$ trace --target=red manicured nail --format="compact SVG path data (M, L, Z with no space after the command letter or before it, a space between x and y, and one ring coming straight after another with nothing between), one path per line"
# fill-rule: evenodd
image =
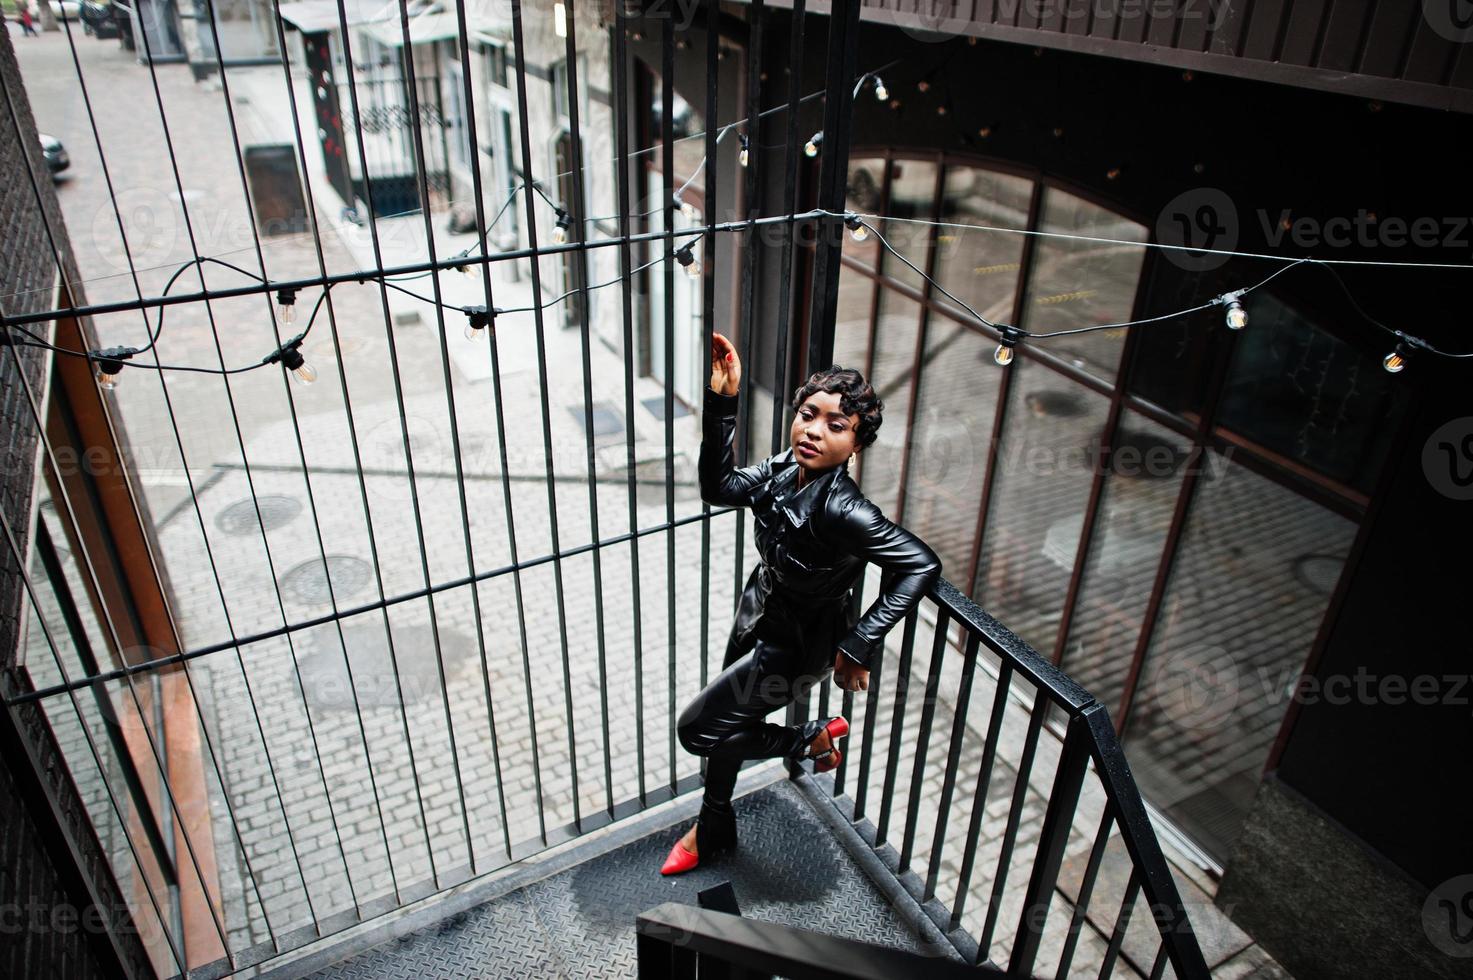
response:
M729 351L726 355L726 360L730 361L732 360L734 355L731 353Z

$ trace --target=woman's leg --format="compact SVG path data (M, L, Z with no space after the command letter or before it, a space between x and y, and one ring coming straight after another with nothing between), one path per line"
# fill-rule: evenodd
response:
M709 758L706 781L706 801L715 807L729 803L741 760L793 756L805 743L807 725L787 726L762 721L769 714L806 695L822 675L801 672L802 660L797 651L759 639L753 649L720 672L683 710L677 722L680 742L689 752Z

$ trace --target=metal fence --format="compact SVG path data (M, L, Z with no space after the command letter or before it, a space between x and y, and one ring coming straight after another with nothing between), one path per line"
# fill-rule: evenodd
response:
M709 640L747 558L745 518L702 507L681 513L673 383L659 387L660 450L636 446L636 274L670 297L677 269L701 249L701 351L716 324L718 238L733 237L744 357L752 364L758 249L781 253L781 323L793 323L800 260L814 284L807 335L781 331L776 364L826 365L832 356L858 16L852 4L827 22L824 139L815 210L798 210L799 75L785 85L782 171L742 170L747 214L676 230L675 54L691 37L706 49L703 197L726 185L717 141L730 125L756 132L774 89L748 59L745 116L718 127L719 4L703 2L693 23L677 25L667 5L615 5L607 23L616 217L584 220L592 175L583 143L579 32L592 23L575 4L508 4L521 174L535 175L525 19L559 23L570 171L519 186L524 245L495 252L485 241L446 255L422 206L424 258L390 262L378 219L401 212L375 186L383 137L423 203L437 190L436 105L408 57L399 101L355 80L349 6L337 3L347 79L337 89L365 204L373 265L344 271L327 263L309 124L289 101L315 272L271 275L258 237L253 270L199 248L175 140L158 101L193 256L162 290L144 289L122 234L135 297L4 316L8 338L56 349L51 400L33 386L23 392L44 447L46 500L34 531L6 514L4 532L29 594L28 660L7 680L6 707L37 703L46 710L160 974L216 975L261 963L700 787L695 759L677 752L674 720L683 692L707 681ZM884 856L904 785L909 795L894 871L929 908L948 890L953 904L933 913L975 963L1006 947L1010 970L1026 975L1049 936L1083 936L1095 878L1112 836L1127 849L1131 875L1101 966L1111 972L1141 896L1161 941L1151 975L1205 976L1200 953L1103 708L947 584L932 596L934 641L922 699L909 693L919 611L871 683L855 776L847 763L835 774L834 800ZM593 260L613 253L614 279L575 276L578 371L549 352L548 310L559 301L534 273L525 308L498 307L493 267ZM600 472L591 293L606 285L618 291L623 438L612 473ZM123 426L164 440L181 465L177 506L144 527L136 470L119 447ZM384 331L373 338L381 416L345 364L362 338L335 302L352 285L377 293ZM193 466L205 410L169 386L185 374L218 378L228 462ZM656 93L665 132L636 146L632 40L659 38ZM1083 799L1103 813L1065 919L1037 914L1065 895L1058 876ZM312 331L336 397L332 412L305 413L292 377L310 379L301 348ZM157 412L131 418L116 397L86 384L94 370L109 392L117 377L157 377ZM427 344L413 345L396 331L389 294L409 292L434 311ZM468 144L479 147L467 7L454 6ZM160 362L164 312L188 327L213 363ZM471 402L454 377L451 337L464 329L490 382ZM955 874L946 865L949 817L968 766L979 771ZM660 154L659 230L648 230L630 159ZM230 323L266 321L271 339L259 361L227 360ZM1047 794L1030 787L1050 711L1065 729ZM96 325L118 315L142 317L147 344L100 349ZM999 765L1014 773L1001 835L986 840L986 806ZM553 437L553 389L576 390L579 441ZM518 545L518 518L525 486L546 502L547 527ZM537 469L514 474L507 443L521 425L536 431ZM974 871L995 859L979 927L963 928ZM1019 828L1038 799L1043 807L1032 861L1017 875ZM243 195L250 201L230 82L221 64L222 94ZM166 560L177 527L203 542L186 577ZM936 810L925 881L910 871L926 806ZM338 553L342 516L361 517L366 559ZM944 767L924 758L940 710L953 718ZM477 229L496 222L480 166L470 168ZM662 309L664 379L676 376L676 309ZM467 271L485 303L450 302L443 277ZM990 723L967 731L973 691L991 686ZM121 234L124 209L101 136L96 148ZM770 407L776 451L789 378L779 367ZM562 482L588 499L576 537L559 526L571 507ZM243 426L262 403L276 415L268 438L248 439ZM759 181L781 182L785 209L760 214ZM529 386L520 390L502 366L512 347L524 352ZM481 515L500 508L493 536L509 559L491 565ZM431 412L443 451L429 456L415 420ZM249 542L263 577L232 563L237 540ZM1028 719L1016 753L1002 734L1017 709ZM961 670L954 700L936 696L946 666ZM745 11L751 38L760 37L768 11L758 2ZM810 22L800 0L793 19L796 51ZM217 506L222 485L244 494L237 508ZM97 448L106 466L78 466L75 454ZM231 285L208 284L205 268L232 271ZM400 5L402 41L411 44L409 9ZM563 181L574 206L547 196ZM379 442L392 448L387 467L373 458ZM200 286L173 290L186 270ZM1060 948L1065 976L1076 940ZM940 797L922 792L939 773Z

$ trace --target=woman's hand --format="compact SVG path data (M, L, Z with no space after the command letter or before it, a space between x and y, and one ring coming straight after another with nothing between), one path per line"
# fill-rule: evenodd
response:
M836 685L847 691L854 691L867 690L869 670L860 666L840 651L836 655L833 674Z
M710 387L719 394L734 395L739 391L741 375L741 363L733 344L722 334L713 332L711 358L712 365Z

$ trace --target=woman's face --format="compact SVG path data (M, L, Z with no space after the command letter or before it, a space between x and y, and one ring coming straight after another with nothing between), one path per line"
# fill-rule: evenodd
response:
M799 465L811 471L820 471L845 463L851 454L858 451L856 433L860 418L858 414L843 415L840 411L840 394L833 392L817 392L807 396L797 408L790 433L793 455Z

